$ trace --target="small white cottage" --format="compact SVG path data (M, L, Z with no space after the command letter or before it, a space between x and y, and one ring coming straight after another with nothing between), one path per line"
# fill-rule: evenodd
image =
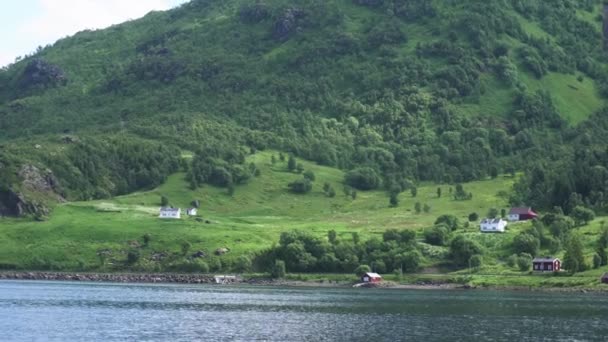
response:
M483 219L480 224L480 231L483 232L493 233L497 232L500 233L504 233L506 229L507 223L508 222L502 219L498 218L496 219Z
M190 216L197 216L197 209L195 208L188 208L187 211L187 215Z
M177 208L161 208L159 218L164 219L181 219L181 209Z

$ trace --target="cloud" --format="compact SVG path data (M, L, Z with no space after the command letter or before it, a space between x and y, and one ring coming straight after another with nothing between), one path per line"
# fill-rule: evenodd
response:
M34 13L30 13L18 26L15 31L20 38L19 46L11 47L5 45L0 52L0 65L13 61L16 56L34 51L37 46L51 44L60 39L86 29L96 29L103 28L129 20L141 17L153 10L166 10L179 3L185 2L187 0L37 0L38 8Z

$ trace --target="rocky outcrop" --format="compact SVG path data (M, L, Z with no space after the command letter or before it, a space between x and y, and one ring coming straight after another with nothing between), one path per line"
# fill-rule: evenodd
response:
M22 183L16 184L8 188L0 189L0 216L8 216L19 217L29 215L40 218L49 215L50 209L46 201L64 202L66 200L62 197L58 181L50 169L42 170L32 165L23 165L17 174Z
M23 89L31 89L42 88L42 89L53 86L62 86L67 84L67 78L63 70L57 66L39 58L35 58L28 63L21 77L20 86Z
M23 187L31 191L38 192L51 193L56 195L56 199L60 201L64 200L62 196L58 195L60 192L59 183L52 171L48 169L42 170L32 165L23 165L19 171L19 177L23 180L22 183Z
M289 39L298 29L298 21L305 16L305 12L298 8L293 7L285 10L279 17L275 22L272 34L274 39L280 41L285 41Z

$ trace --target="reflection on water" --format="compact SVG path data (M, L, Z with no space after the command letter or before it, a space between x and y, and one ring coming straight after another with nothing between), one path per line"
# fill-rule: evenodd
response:
M413 291L346 289L296 289L286 288L95 284L0 281L0 341L58 340L63 341L112 341L135 340L158 341L224 340L251 341L365 341L369 340L480 341L605 341L608 334L608 296L597 294L578 294L475 291Z

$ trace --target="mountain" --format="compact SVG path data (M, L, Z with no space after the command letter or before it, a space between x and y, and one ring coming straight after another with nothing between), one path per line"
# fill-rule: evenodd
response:
M603 207L596 194L606 192L604 171L598 171L598 184L584 183L585 168L607 167L603 137L608 129L607 112L602 110L608 90L607 54L603 46L601 1L492 0L440 1L410 0L285 0L241 1L194 0L170 11L150 13L144 18L97 31L84 31L39 50L0 71L0 214L29 214L45 217L48 205L58 199L81 200L103 198L156 187L177 170L185 171L192 189L206 183L228 187L249 181L255 168L244 162L252 151L273 148L347 171L345 181L355 189L381 188L397 194L422 181L459 183L519 170L544 169L547 173L523 180L513 200L546 206L565 205L571 194L579 194L582 202ZM585 158L577 154L581 148L589 152ZM543 186L531 192L530 182ZM560 168L548 166L559 160ZM32 183L31 178L47 180Z

